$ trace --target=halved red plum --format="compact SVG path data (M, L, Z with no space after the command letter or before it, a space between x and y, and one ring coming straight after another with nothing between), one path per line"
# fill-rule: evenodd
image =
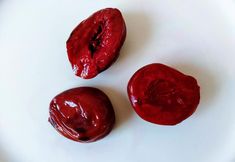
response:
M75 75L85 79L89 79L94 77L109 67L116 60L119 55L120 50L125 40L126 36L126 27L125 22L121 13L118 9L112 8L107 8L98 11L85 20L80 23L73 31L67 41L67 49L68 57Z
M200 88L197 83L196 79L191 76L186 75L172 68L162 64L154 63L143 67L136 72L131 78L128 84L128 92L129 98L134 109L139 116L143 119L149 122L162 125L175 125L181 122L190 116L194 113L199 103L200 97Z
M111 103L107 95L99 89L90 87L80 87L65 91L61 93L54 97L50 104L49 111L49 121L51 124L59 133L68 138L75 141L84 143L93 142L106 136L112 129L115 122L115 114Z

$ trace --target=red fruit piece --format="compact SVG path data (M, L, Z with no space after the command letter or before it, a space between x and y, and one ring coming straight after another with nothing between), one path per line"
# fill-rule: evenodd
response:
M104 92L98 89L90 87L80 87L65 91L59 94L51 101L49 111L49 121L52 125L59 133L68 138L75 141L80 142L92 142L102 138L108 134L112 129L115 122L115 114L111 103L109 99Z
M98 11L85 20L80 23L73 31L67 41L67 51L69 60L72 66L73 70L76 75L81 77L85 79L89 79L95 77L99 73L103 71L109 67L117 58L119 54L121 48L125 40L126 36L126 26L123 18L121 13L118 9L110 8L106 8Z
M199 103L200 97L200 89L195 78L188 76L172 68L162 64L154 63L156 64L150 64L141 68L133 75L128 84L128 92L129 98L134 109L139 116L143 119L149 122L162 125L175 125L181 122L190 116L194 113Z

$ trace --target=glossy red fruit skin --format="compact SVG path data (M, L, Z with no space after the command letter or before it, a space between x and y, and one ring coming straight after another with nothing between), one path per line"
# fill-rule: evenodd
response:
M127 89L129 98L132 105L136 113L143 119L149 122L161 125L175 125L181 122L190 116L194 113L199 103L200 99L200 88L197 83L196 79L191 76L186 75L172 68L162 64L157 63L153 63L145 66L140 69L133 75L129 81Z
M83 21L74 29L66 43L68 56L70 62L75 75L85 79L89 79L94 77L109 67L116 60L119 55L120 50L125 40L126 36L126 27L125 22L121 13L118 9L112 8L106 8L96 12L88 18Z
M99 89L90 87L80 87L78 88L71 89L63 92L54 97L51 102L49 108L49 121L54 128L61 134L69 139L79 142L84 143L93 142L98 140L102 138L108 134L112 129L115 122L115 114L111 103L107 95Z

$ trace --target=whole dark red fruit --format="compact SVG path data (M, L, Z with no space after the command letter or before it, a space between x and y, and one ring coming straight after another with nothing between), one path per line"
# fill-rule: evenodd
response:
M126 36L126 26L123 18L121 13L118 9L112 8L106 8L98 11L85 20L80 23L73 31L67 41L67 51L69 60L72 66L73 70L76 75L85 79L89 79L94 77L101 72L108 68L117 58L119 54L121 48L125 40Z
M134 109L139 116L143 119L149 122L162 125L175 125L181 122L190 116L194 113L199 103L200 97L200 89L195 78L184 74L172 68L162 64L156 63L145 66L140 69L133 75L128 84L128 92L129 98Z
M59 133L68 138L75 141L82 142L92 142L102 138L108 134L112 129L115 122L115 114L111 103L109 99L104 92L98 89L90 87L80 87L65 91L59 94L51 101L49 111L49 121L52 125Z

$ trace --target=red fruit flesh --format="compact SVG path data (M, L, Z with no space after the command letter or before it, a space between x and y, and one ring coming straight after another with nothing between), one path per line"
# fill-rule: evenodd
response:
M199 103L200 97L200 89L195 78L188 76L172 68L162 64L155 63L145 66L140 69L133 75L128 84L128 92L129 98L134 109L139 116L143 119L149 122L162 125L175 125L181 122L190 116L194 113Z
M101 72L108 68L117 58L119 54L121 48L125 40L126 36L126 26L123 18L121 13L118 9L110 8L106 8L98 11L85 20L80 23L73 31L67 41L67 51L69 60L72 66L73 70L76 75L85 79L89 79L94 77Z
M89 87L79 87L62 92L53 99L50 104L49 112L50 118L49 116L49 121L52 125L59 133L68 138L75 141L80 142L93 142L106 136L112 129L115 122L115 114L111 103L108 97L100 90L95 88Z

